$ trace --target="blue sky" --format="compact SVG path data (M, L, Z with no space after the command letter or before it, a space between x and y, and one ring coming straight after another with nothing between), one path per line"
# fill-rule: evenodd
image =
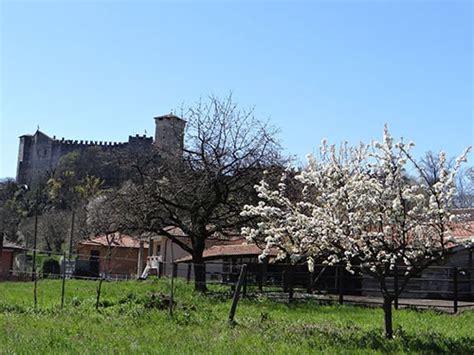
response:
M471 1L400 1L350 1L242 2L79 1L21 2L1 1L1 28L0 177L15 175L19 135L35 132L37 125L47 134L74 139L125 141L129 134L153 132L153 116L167 113L183 104L191 105L202 96L213 94L224 97L230 90L241 107L255 106L257 115L281 128L280 138L286 150L302 159L317 148L323 137L335 143L345 139L355 143L381 137L384 122L388 123L394 136L417 142L416 152L446 150L451 156L474 142L473 104L473 6Z

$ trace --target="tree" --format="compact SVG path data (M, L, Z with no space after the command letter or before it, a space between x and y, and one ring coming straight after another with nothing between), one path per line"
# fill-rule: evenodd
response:
M461 170L458 176L457 183L457 192L455 200L455 204L457 208L474 208L474 167L472 166Z
M0 264L1 262L1 256L5 239L16 240L16 236L23 213L22 209L23 189L12 180L0 180Z
M122 206L123 213L117 212L116 216L120 217L116 224L117 228L128 230L135 227L136 231L154 233L166 236L190 254L195 265L195 289L201 291L206 291L206 276L203 255L206 240L216 238L225 238L230 234L234 234L247 219L239 215L244 204L257 200L253 186L261 179L263 170L281 164L280 147L275 138L276 130L255 118L252 110L248 111L239 109L230 96L223 100L213 97L182 112L187 121L187 127L182 155L175 151L157 151L158 163L153 159L147 159L151 163L140 166L139 178L126 184L115 197L114 206ZM170 227L180 228L189 238L190 243L185 243L170 232Z
M426 180L429 185L433 185L438 182L441 176L441 168L439 165L439 156L431 151L425 153L424 157L420 160L418 164L423 171L425 178L422 178L424 182L426 178ZM447 159L446 164L448 168L452 168L454 165L454 158L449 158L451 159Z
M315 259L323 259L327 265L344 264L350 272L354 272L354 265L378 281L384 301L385 327L387 337L391 338L393 333L391 309L393 301L407 285L409 279L446 255L449 243L455 242L449 235L454 217L451 212L455 191L455 176L468 153L468 149L457 159L453 167L449 169L444 153L440 154L436 163L439 168L438 180L433 183L425 170L415 160L409 151L413 144L395 143L386 128L383 143L374 143L371 147L363 145L352 149L344 144L338 152L334 146L329 148L323 144L321 159L311 158L307 167L296 178L301 184L303 198L295 202L285 196L285 185L283 180L278 190L269 189L264 180L258 187L260 202L256 205L246 206L242 215L261 218L257 228L244 228L243 233L252 241L265 240L268 249L277 246L283 256L288 256L294 261L307 260L310 268ZM395 290L389 287L386 279L391 276L398 266L402 269L400 287ZM421 177L418 181L407 177L408 163Z
M70 222L70 237L69 252L72 253L72 248L74 239L81 239L89 234L86 222L86 206L91 199L101 194L104 181L97 177L88 175L82 177L73 170L66 170L64 165L60 164L56 177L49 179L47 187L48 202L44 209L45 214L43 217L48 219L43 223L48 228L50 235L44 235L47 247L50 247L48 238L52 239L59 243L59 232L64 230L64 226ZM66 241L66 234L62 234L61 241ZM70 214L70 218L66 218L66 214ZM56 218L61 215L61 218Z
M41 220L39 226L39 234L43 237L42 239L44 243L45 250L49 252L54 252L58 253L61 252L63 245L67 240L69 227L70 223L69 218L69 214L67 211L59 210L48 210L43 212Z

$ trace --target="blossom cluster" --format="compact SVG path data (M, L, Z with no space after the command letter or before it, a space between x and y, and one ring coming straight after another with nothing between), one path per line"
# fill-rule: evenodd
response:
M323 141L318 158L313 155L309 156L307 166L295 176L284 175L277 187L272 188L264 179L256 188L260 199L258 205L246 205L241 215L257 218L258 224L243 228L242 233L252 242L265 245L263 257L273 248L279 251L278 258L288 258L294 262L307 261L310 270L316 261L331 265L341 263L352 273L356 264L378 279L384 277L397 265L402 265L407 273L421 269L443 256L453 241L450 230L454 219L451 211L455 192L455 178L470 149L466 149L453 167L448 167L445 153L440 153L438 160L440 175L438 182L430 184L423 170L412 156L411 150L414 144L401 141L396 143L385 126L383 141L353 147L343 144L338 148ZM295 196L287 190L289 185L296 186L299 193ZM414 173L419 176L410 177Z

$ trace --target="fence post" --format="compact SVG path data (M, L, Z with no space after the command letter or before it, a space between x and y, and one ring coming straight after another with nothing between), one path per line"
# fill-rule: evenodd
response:
M232 304L229 315L229 322L233 323L236 310L240 294L240 290L244 279L246 276L247 265L246 264L242 265L242 266L241 270L235 291L233 297Z
M171 283L170 288L170 294L169 311L170 317L173 317L174 296L174 279L177 273L177 264L173 262L172 265Z
M453 312L456 313L457 313L458 309L458 272L457 267L453 267Z
M339 304L343 304L343 291L344 293L343 284L343 274L342 266L340 265L337 266L338 280L339 298Z
M258 266L258 288L261 293L263 290L263 269L264 265L263 262L259 264L257 264Z
M308 282L307 293L311 294L312 292L313 286L314 270L313 268L313 271L308 271Z
M287 275L288 279L289 297L289 301L290 303L293 301L294 295L294 288L293 290L294 284L293 285L294 274L293 269L290 269L289 273Z
M268 259L269 258L265 257L262 264L262 290L263 292L263 287L267 285L267 281L268 263Z
M162 262L158 262L158 277L162 277L164 273L163 274L164 263Z
M101 277L99 283L97 290L96 305L96 310L98 310L100 301L101 289L102 284L103 280L103 277Z
M36 270L33 275L34 281L34 288L33 292L34 294L34 308L36 311L37 305L37 275Z
M247 270L248 272L247 268L244 276L243 285L243 290L242 295L244 298L247 294L247 278L248 274Z
M187 265L187 283L189 283L191 278L191 269L192 265L193 264L189 263Z
M64 304L65 289L66 275L66 254L64 251L63 256L63 263L62 261L63 266L62 279L61 298L61 308L63 308Z
M172 268L172 275L173 277L177 277L177 263L174 263L173 261Z
M394 292L395 296L394 301L394 307L397 311L398 309L398 295L399 297L398 291L399 287L398 286L398 270L396 266L394 268Z

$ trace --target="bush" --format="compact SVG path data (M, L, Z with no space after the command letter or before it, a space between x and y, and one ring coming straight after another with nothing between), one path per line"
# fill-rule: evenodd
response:
M51 275L59 275L61 271L59 262L55 259L51 257L50 257L43 260L42 269L43 277L46 278Z

